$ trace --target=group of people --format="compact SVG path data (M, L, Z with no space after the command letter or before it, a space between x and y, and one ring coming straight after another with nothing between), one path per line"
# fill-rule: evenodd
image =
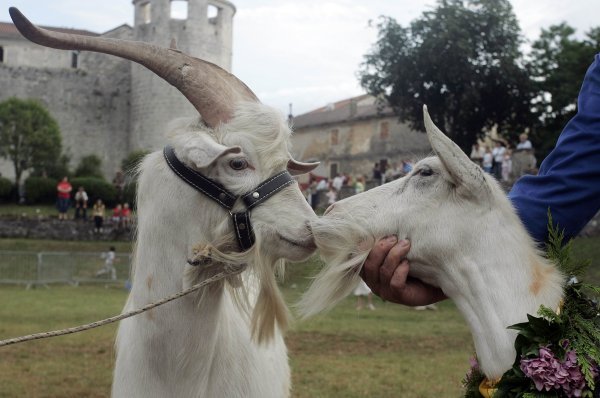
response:
M372 172L372 178L376 185L381 185L385 183L402 177L410 173L413 169L414 161L410 159L403 159L400 164L395 163L390 167L388 167L387 163L383 163L375 162Z
M364 192L366 188L366 178L362 175L355 177L344 174L337 174L333 179L329 180L327 178L317 179L316 178L312 179L305 191L305 196L314 211L321 205L320 200L321 192L325 192L328 206L334 203L338 200L341 191L343 187L348 187L356 193Z
M322 205L320 202L320 193L325 192L328 206L336 202L343 187L348 187L350 192L357 194L364 192L367 188L367 177L363 175L354 176L347 174L342 174L338 173L335 177L329 180L325 178L320 179L316 178L312 179L305 191L305 195L311 207L315 210ZM392 167L381 167L380 163L375 163L372 173L371 183L373 183L377 186L404 176L412 171L414 162L409 159L403 159L400 164L395 162Z
M503 140L497 139L493 139L494 145L493 149L487 145L482 145L477 142L472 146L470 157L474 162L481 166L484 171L494 176L499 181L506 182L510 182L512 177L511 174L513 170L513 153L522 151L533 152L533 147L526 133L522 133L519 137L519 142L514 149Z
M66 176L57 184L57 194L58 220L68 220L68 211L71 205L71 198L72 186ZM110 219L113 226L120 229L125 228L130 226L132 216L130 207L127 202L122 204L118 204L113 208ZM87 213L88 209L89 197L83 186L80 186L73 197L75 208L74 220L78 220L87 221L88 217ZM94 223L94 233L102 233L106 217L106 206L99 197L94 203L92 207L92 216Z

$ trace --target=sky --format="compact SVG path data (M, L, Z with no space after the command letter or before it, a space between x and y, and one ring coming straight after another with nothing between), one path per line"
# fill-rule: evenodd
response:
M232 72L248 85L264 103L275 107L285 114L289 112L289 104L293 103L293 114L297 115L337 101L365 93L358 83L357 72L365 54L376 40L377 30L368 23L383 15L390 16L405 26L435 5L435 0L232 0L237 9L234 19L233 58ZM0 10L0 21L9 22L8 6L17 6L33 23L49 26L85 29L101 33L125 23L133 26L133 6L130 0L104 0L100 1L64 0L43 1L39 0L8 0ZM591 27L600 26L600 0L511 0L512 5L526 39L533 40L538 37L541 29L564 21L577 29L578 38Z

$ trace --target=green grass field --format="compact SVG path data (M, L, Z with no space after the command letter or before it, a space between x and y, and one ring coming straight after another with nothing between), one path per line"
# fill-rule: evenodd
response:
M461 393L460 381L469 366L468 361L473 349L468 329L452 303L448 301L441 303L438 311L417 311L375 299L376 311L356 311L354 298L348 298L331 312L306 321L296 321L287 336L293 381L293 397L459 397ZM0 348L0 397L109 397L114 357L113 347L116 325L108 325L92 331ZM0 339L41 331L57 329L94 321L120 312L126 298L126 291L120 287L86 286L78 287L56 286L26 290L21 287L3 286L0 290ZM289 304L297 301L320 265L314 258L308 263L289 266L282 288ZM64 250L66 244L74 251L104 251L106 243L86 242L76 249L66 242L7 240L0 240L0 250ZM594 259L587 279L600 284L600 238L580 238L573 244L576 257ZM123 244L117 251L129 250L129 244Z

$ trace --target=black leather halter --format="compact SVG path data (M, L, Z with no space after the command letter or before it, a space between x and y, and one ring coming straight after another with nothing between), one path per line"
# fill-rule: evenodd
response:
M174 150L171 146L166 146L163 151L166 162L176 175L195 189L202 193L225 208L231 216L238 244L241 250L245 251L252 247L255 241L253 230L250 219L250 210L262 203L287 186L295 181L286 169L264 181L251 191L240 196L238 196L230 192L223 186L219 183L186 166L177 157ZM232 213L232 209L238 198L241 198L246 206L246 211L242 212Z

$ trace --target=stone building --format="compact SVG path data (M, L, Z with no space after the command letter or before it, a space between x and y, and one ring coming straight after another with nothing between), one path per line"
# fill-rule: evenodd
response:
M411 129L405 124L398 121L391 108L378 106L374 97L367 95L363 95L334 103L293 118L293 153L296 158L306 161L321 161L321 165L313 172L322 177L332 178L338 173L353 175L365 175L368 179L372 177L372 170L375 163L389 167L400 163L404 160L417 160L429 154L431 149L425 134Z
M130 152L138 149L153 150L163 147L168 123L175 118L197 115L197 112L177 90L141 66L116 57L97 53L56 50L36 45L23 38L12 23L0 22L0 102L12 97L37 99L46 107L59 124L63 140L63 151L70 155L73 167L83 156L94 154L101 158L105 175L111 178L120 166L121 161ZM176 39L178 48L191 55L215 63L227 70L231 70L232 50L232 29L235 6L228 0L192 0L182 1L160 0L133 0L134 12L134 26L122 25L102 34L81 30L45 27L50 30L94 36L145 41L168 48L172 38ZM2 159L0 169L3 176L14 177L12 164ZM182 16L173 6L185 5Z

